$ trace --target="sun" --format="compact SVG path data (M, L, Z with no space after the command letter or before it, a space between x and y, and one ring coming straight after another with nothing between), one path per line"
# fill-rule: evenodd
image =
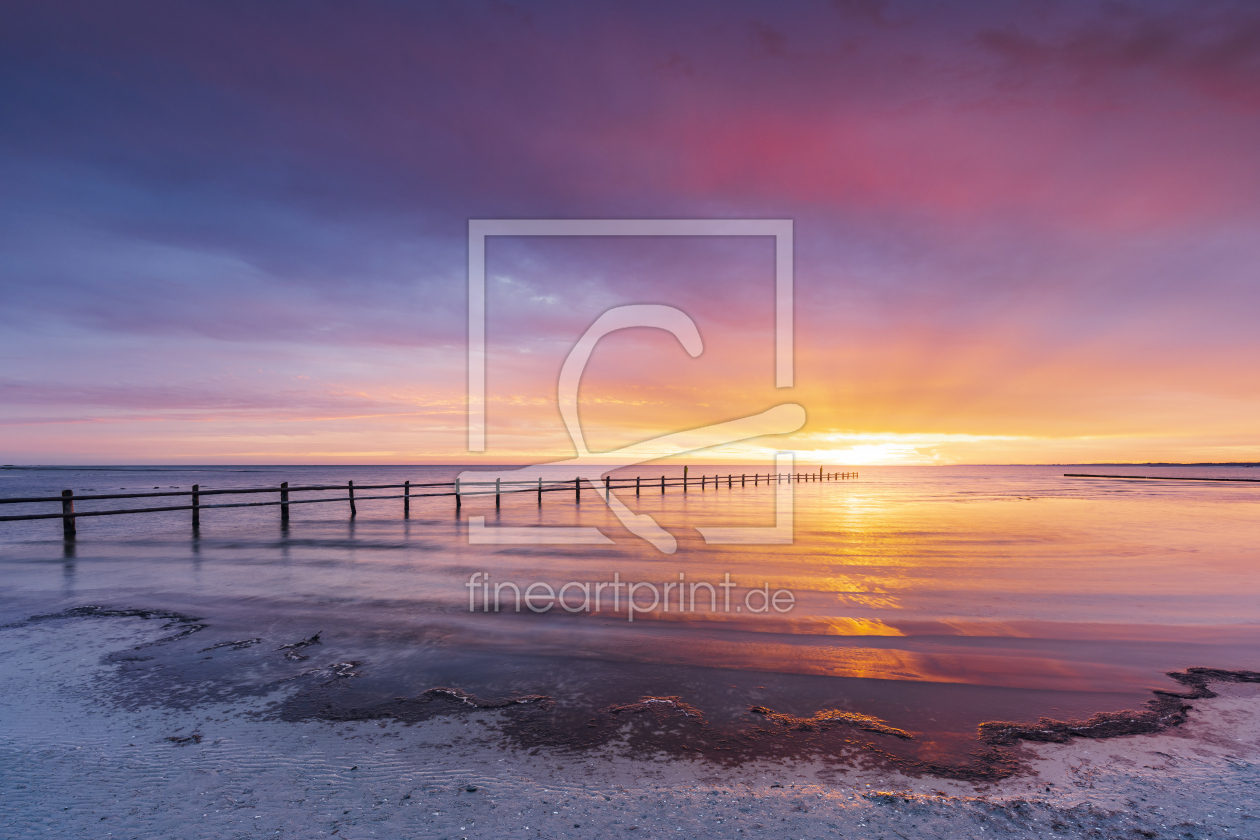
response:
M846 466L871 465L931 465L940 462L934 452L923 452L920 447L904 443L885 442L856 444L848 447L830 449L796 450L797 463L830 464Z

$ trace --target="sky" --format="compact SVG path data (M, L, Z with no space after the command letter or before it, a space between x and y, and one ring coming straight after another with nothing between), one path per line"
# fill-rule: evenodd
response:
M694 359L666 331L634 328L603 338L582 377L581 418L591 449L601 452L796 402L809 417L800 432L722 446L688 458L753 464L788 449L805 465L1260 461L1260 7L1251 2L900 2L896 0L653 2L69 2L12 0L0 13L0 458L5 464L528 463L573 455L557 406L557 376L568 352L598 316L618 304L669 304L691 316L705 345ZM765 237L493 237L487 244L487 451L469 453L466 424L468 223L470 219L791 219L794 226L794 387L774 387L774 241Z

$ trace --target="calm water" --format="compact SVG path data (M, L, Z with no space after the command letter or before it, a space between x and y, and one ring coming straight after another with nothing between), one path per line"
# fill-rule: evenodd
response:
M626 532L592 491L576 506L570 493L508 496L496 514L492 498L467 499L458 518L451 498L414 501L407 521L397 500L361 501L353 522L344 503L294 506L288 533L281 532L277 508L205 511L199 540L191 539L187 513L83 519L72 557L63 550L59 522L0 523L0 621L82 605L171 610L200 617L210 626L173 653L205 661L198 651L218 641L262 637L252 652L211 657L204 675L236 686L273 681L307 667L274 653L278 646L322 632L322 645L308 649L312 665L350 659L362 663L352 692L362 702L451 685L488 698L520 693L550 694L577 725L594 708L672 694L703 710L718 725L745 720L750 704L804 716L829 707L875 715L916 735L916 749L945 754L967 748L980 720L1074 717L1140 705L1154 688L1173 688L1163 672L1193 666L1260 670L1260 485L1064 478L1064 472L1260 477L1260 468L864 467L858 480L796 485L796 543L788 546L709 546L694 527L773 524L773 488L742 486L618 494L634 511L651 514L680 540L677 554L664 555ZM0 496L180 489L316 484L447 481L456 467L209 467L27 470L0 470ZM498 612L469 611L468 580L478 571L495 583L637 582L733 582L730 612L700 587L696 608L636 612L604 612L516 612L509 588ZM469 545L468 516L504 525L594 525L616 541L608 546ZM748 588L766 585L796 598L790 612L749 613ZM658 467L623 471L622 475L679 473ZM695 473L751 471L751 467L707 468Z

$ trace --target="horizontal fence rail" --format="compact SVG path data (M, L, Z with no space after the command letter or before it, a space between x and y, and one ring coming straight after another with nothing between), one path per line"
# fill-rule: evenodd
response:
M349 504L351 519L357 515L357 501L403 499L403 518L409 518L411 500L438 497L454 497L457 513L461 507L463 497L494 495L497 508L504 494L536 493L539 505L545 492L574 492L576 502L580 502L583 478L575 478L571 481L509 481L417 483L357 485L351 480L344 484L291 486L286 482L277 487L206 490L195 484L189 491L172 491L75 495L71 489L54 496L0 498L0 505L60 503L60 512L0 516L0 521L62 519L64 537L69 540L76 539L78 518L183 511L191 511L193 533L199 533L201 510L255 507L281 507L281 523L287 525L290 505L342 502ZM695 486L704 491L709 485L735 487L737 478L741 487L788 482L831 481L859 478L857 472L820 472L814 473L781 473L669 477L665 476L605 477L602 483L605 491L634 489L635 495L657 490L663 495L670 486L686 492ZM147 498L188 498L190 503L147 507L75 511L75 502ZM202 504L203 496L270 494L280 496L275 500ZM336 491L346 494L329 497L291 499L290 493ZM394 494L359 495L357 491L374 491L403 490ZM451 488L447 491L432 492L433 488Z

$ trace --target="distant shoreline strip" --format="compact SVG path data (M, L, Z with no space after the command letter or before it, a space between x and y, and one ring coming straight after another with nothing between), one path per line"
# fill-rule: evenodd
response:
M1155 476L1113 475L1093 474L1064 474L1065 477L1080 477L1126 479L1159 480L1190 481L1214 481L1243 482L1260 483L1260 479L1252 478L1230 478Z

